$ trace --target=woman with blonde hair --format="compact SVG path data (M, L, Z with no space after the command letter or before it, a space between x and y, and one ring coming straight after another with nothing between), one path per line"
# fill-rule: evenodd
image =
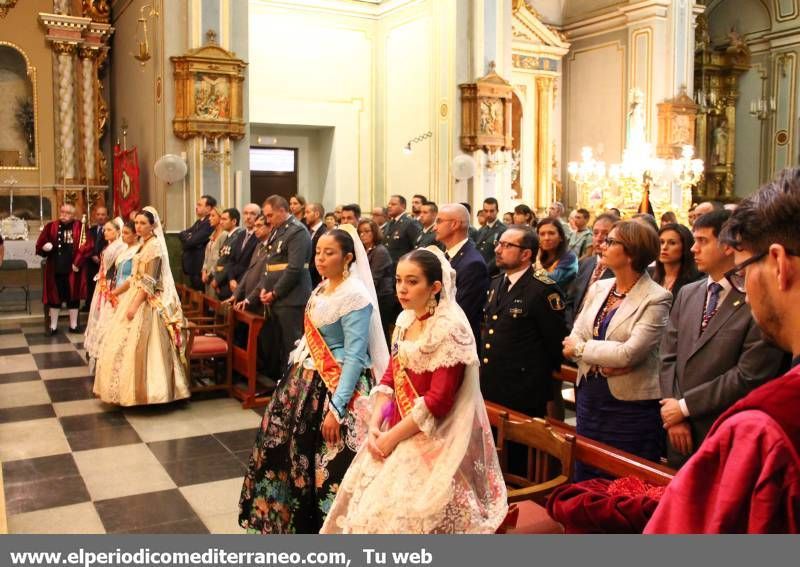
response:
M221 213L218 207L214 207L209 214L209 221L213 231L206 246L203 264L201 274L201 278L205 286L205 294L212 298L217 298L217 294L212 285L214 278L214 271L221 252L222 246L226 242L228 235L227 231L223 230L221 221Z

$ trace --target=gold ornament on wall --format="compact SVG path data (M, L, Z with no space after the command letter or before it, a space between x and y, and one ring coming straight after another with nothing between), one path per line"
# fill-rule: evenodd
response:
M217 46L213 35L209 33L209 43L201 48L190 50L185 56L171 57L174 67L176 112L172 127L176 136L183 139L199 136L209 139L230 138L237 141L245 135L245 124L243 120L243 92L244 70L247 64L233 53Z
M671 159L681 157L684 146L695 144L695 123L698 107L687 93L684 86L678 96L657 105L659 126L658 133L657 157Z
M495 72L495 62L491 62L489 73L475 82L460 85L462 106L461 145L464 150L470 152L480 149L491 152L512 148L512 86Z
M94 22L106 23L110 23L110 7L107 0L82 0L82 8L83 16L91 18Z
M14 8L18 0L0 0L0 18L4 18L10 10Z

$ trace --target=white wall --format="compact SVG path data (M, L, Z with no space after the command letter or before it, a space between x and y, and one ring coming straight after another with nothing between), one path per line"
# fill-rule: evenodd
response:
M424 193L433 198L446 194L451 156L455 92L455 27L456 0L407 0L384 6L357 6L349 2L321 3L305 0L289 4L280 0L250 0L250 121L266 127L301 126L312 128L332 128L319 139L319 155L330 155L330 164L321 161L316 172L307 172L319 178L303 185L310 194L320 190L325 207L356 201L364 207L385 203L391 193ZM414 145L412 155L405 155L401 150L409 140L431 130L432 137Z

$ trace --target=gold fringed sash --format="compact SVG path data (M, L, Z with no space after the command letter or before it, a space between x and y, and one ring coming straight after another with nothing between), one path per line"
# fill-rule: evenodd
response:
M304 316L304 331L310 354L316 369L331 395L335 392L341 376L342 370L319 331L312 323L307 312ZM352 408L354 402L359 395L358 391L354 390L352 397L347 407Z
M404 419L412 411L415 401L419 396L410 378L409 378L396 353L391 358L394 382L394 390L396 402L401 415Z

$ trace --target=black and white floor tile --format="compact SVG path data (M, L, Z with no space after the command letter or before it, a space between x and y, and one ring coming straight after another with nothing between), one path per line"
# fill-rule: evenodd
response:
M237 401L224 396L164 405L123 409L103 403L92 396L93 379L84 359L83 336L63 333L46 337L41 324L0 326L0 446L9 533L242 533L236 521L242 479L263 410L243 410Z

